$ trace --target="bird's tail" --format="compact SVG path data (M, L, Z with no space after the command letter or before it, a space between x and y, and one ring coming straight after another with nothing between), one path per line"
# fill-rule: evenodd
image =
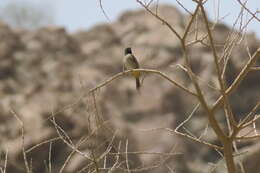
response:
M140 80L139 77L136 77L136 89L139 90L141 86Z

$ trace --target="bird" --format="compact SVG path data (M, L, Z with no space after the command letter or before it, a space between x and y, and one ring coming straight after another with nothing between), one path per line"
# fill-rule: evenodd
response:
M133 55L132 50L130 47L126 47L128 48L125 48L123 64L123 71L128 70L138 69L139 68L139 64L136 57ZM142 74L138 71L133 71L131 72L132 76L134 76L136 80L136 89L139 90L141 86L140 79L140 75Z

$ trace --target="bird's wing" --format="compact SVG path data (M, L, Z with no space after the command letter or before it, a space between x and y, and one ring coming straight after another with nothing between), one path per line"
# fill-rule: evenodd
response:
M123 65L123 73L126 69L125 63L124 62Z
M136 68L139 68L139 64L135 56L133 55L132 54L132 58L135 64L136 64Z

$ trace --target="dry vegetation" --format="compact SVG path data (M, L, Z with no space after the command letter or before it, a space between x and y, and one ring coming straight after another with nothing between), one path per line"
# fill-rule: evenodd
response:
M179 65L188 75L194 86L195 91L191 91L161 72L156 70L144 69L136 70L145 73L150 73L157 74L164 79L170 81L173 85L195 97L199 102L194 111L200 106L205 110L205 116L207 116L209 121L209 125L214 131L222 145L214 145L193 136L187 133L183 133L177 130L180 128L193 116L191 115L175 129L167 129L177 134L212 148L223 154L226 163L227 169L229 173L235 173L238 169L242 172L246 172L243 167L243 163L238 160L239 168L236 166L235 155L239 153L236 147L237 143L243 140L255 139L260 138L260 135L257 131L255 122L260 119L260 115L256 113L260 106L260 102L257 103L252 110L245 115L243 119L237 120L236 115L233 114L229 99L231 93L235 92L240 83L245 79L250 71L254 70L258 71L259 67L254 66L260 55L260 47L252 54L248 51L248 61L241 70L241 71L231 85L227 86L225 79L225 73L230 56L230 53L239 41L243 39L244 32L251 20L255 20L260 21L256 14L260 11L253 12L245 6L246 2L237 1L241 6L241 13L235 21L234 27L239 20L240 24L239 33L234 36L231 32L223 47L223 51L221 55L216 50L217 45L215 44L213 36L215 22L214 24L210 23L205 10L204 5L207 1L199 0L194 0L190 3L197 3L196 8L193 13L188 10L178 1L179 5L187 12L190 14L190 21L183 33L178 33L171 24L167 23L167 19L162 18L157 12L158 5L159 5L157 0L155 12L149 7L153 2L153 0L146 2L139 0L136 1L150 14L157 20L158 20L168 27L171 32L178 38L181 44L183 56L185 60L185 64ZM198 81L198 77L193 71L191 66L190 59L187 49L194 44L202 44L211 48L214 60L219 86L215 91L219 93L219 97L213 105L210 105L207 101ZM196 18L201 14L207 33L205 36L201 37L197 36L199 31L196 25ZM222 128L216 117L217 116L216 111L219 109L224 109L227 128ZM125 74L124 72L118 74L90 91L93 92L97 89L104 86L115 79ZM248 134L241 136L240 131L250 126L252 130ZM242 24L245 11L247 11L251 16L245 24ZM195 34L195 40L188 41L189 34ZM104 13L102 5L101 6Z
M247 61L233 82L228 86L225 75L227 70L231 52L244 38L245 32L248 24L253 21L260 21L256 12L250 11L242 1L238 0L236 1L241 4L241 13L234 22L234 27L240 22L239 32L232 30L226 40L225 44L220 46L215 44L214 37L214 28L217 23L211 23L208 18L204 6L207 1L198 0L194 0L189 3L196 3L196 7L194 11L190 11L183 6L180 1L177 1L182 8L190 15L190 19L183 32L179 32L165 19L161 17L157 10L159 3L152 0L148 2L136 0L146 11L150 15L154 16L154 20L158 20L174 34L178 39L181 46L184 64L177 64L188 76L193 85L192 89L188 88L163 72L152 69L137 69L144 74L155 75L161 78L161 80L167 80L174 86L192 96L198 103L189 116L174 129L166 128L159 128L146 131L167 131L199 144L203 147L208 147L222 155L228 173L243 172L248 172L244 169L243 162L235 156L244 154L237 149L237 143L254 139L259 140L260 135L257 131L256 122L260 120L260 115L256 113L259 110L260 102L253 106L254 108L244 115L242 119L238 119L234 113L233 113L229 97L236 92L240 84L248 77L249 73L259 73L259 67L255 65L260 56L260 50L259 46L252 54L248 48L248 54ZM38 144L28 149L23 147L23 157L27 173L33 172L32 161L27 159L27 154L36 148L49 143L49 161L45 161L48 172L52 173L51 151L52 153L52 143L57 140L61 140L72 150L64 163L60 165L59 173L62 173L73 155L76 153L85 158L87 165L77 172L94 172L98 173L103 172L143 172L163 165L167 167L170 172L175 172L171 165L167 165L167 160L174 155L179 154L174 143L171 150L167 153L139 151L133 152L128 151L129 145L128 139L120 140L116 140L117 129L113 129L108 126L109 122L103 119L101 114L98 109L97 99L99 90L111 83L116 82L116 79L124 77L131 71L127 71L118 73L85 93L74 103L53 113L46 121L50 121L55 128L57 133L57 137ZM197 44L201 44L210 49L213 55L214 61L214 66L218 80L218 84L214 87L218 97L213 104L209 103L206 97L207 93L201 88L200 77L196 75L192 68L190 56L189 47ZM87 121L89 121L89 134L76 142L71 139L67 133L56 121L56 116L61 112L78 104L83 99L87 99L85 103L88 113L95 115ZM212 128L218 139L218 144L214 144L204 140L200 137L196 137L192 132L183 130L185 125L192 117L199 108L204 109L204 116L208 117L209 126L208 128ZM135 167L129 161L129 157L135 157L132 155L158 155L160 159L153 165L144 165L141 167ZM107 142L96 144L88 144L92 151L87 153L80 150L81 145L99 134L105 134L110 136ZM12 113L21 125L21 137L24 142L24 127L23 123L19 118L19 114L12 110ZM5 163L1 170L2 173L6 173L6 164L8 164L8 151L5 152ZM218 113L221 109L224 113L225 124L219 121ZM205 35L200 35L200 21L202 21L207 34ZM250 17L247 21L243 21L243 15L248 12ZM250 131L242 136L241 131L248 128L250 126ZM106 16L104 9L100 0L100 7ZM107 148L101 152L100 150L101 146ZM157 8L151 8L152 4Z

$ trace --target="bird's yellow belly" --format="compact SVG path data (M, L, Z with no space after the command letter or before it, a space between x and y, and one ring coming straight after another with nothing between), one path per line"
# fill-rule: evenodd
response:
M132 75L137 78L140 76L140 72L138 71L139 72L134 71L136 72L132 72Z

